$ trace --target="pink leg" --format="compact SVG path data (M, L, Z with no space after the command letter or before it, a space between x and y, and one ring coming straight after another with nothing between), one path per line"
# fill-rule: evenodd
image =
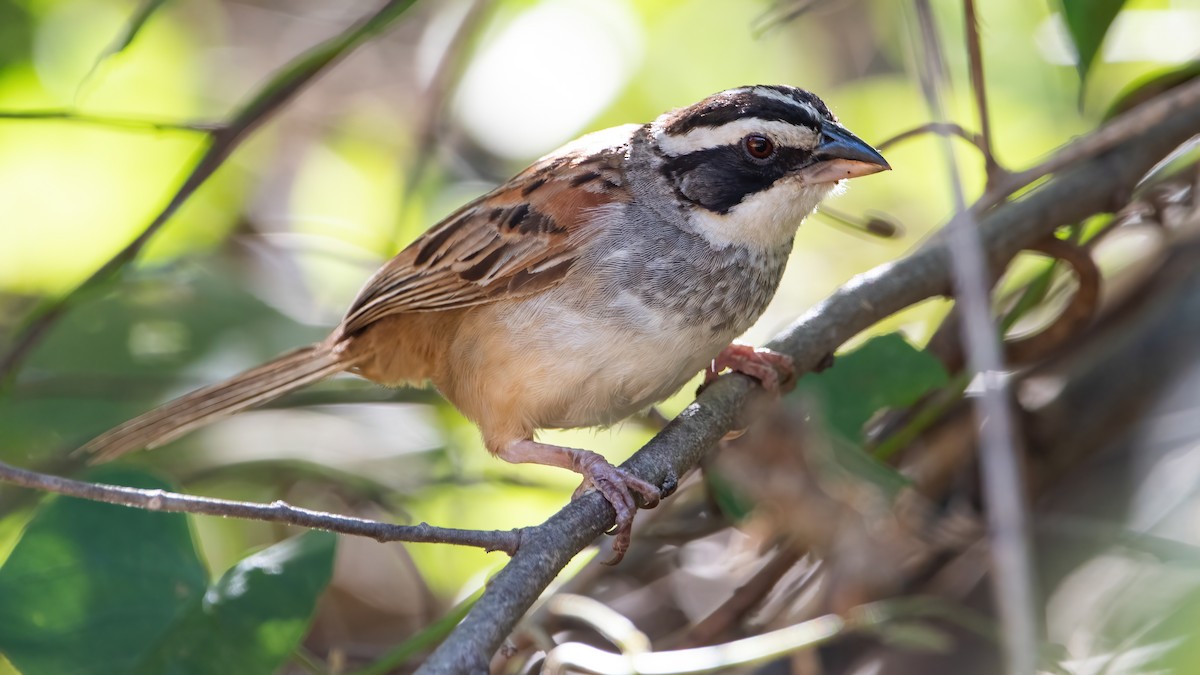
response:
M706 371L702 388L713 381L726 369L741 373L758 380L763 388L774 395L792 388L795 378L793 362L791 357L770 350L737 343L733 343L721 352Z
M534 463L565 468L581 474L585 479L572 497L577 497L589 489L596 489L611 505L616 513L613 548L614 557L606 564L615 564L622 559L630 544L632 523L638 507L633 497L634 493L642 497L645 508L652 508L657 505L661 495L660 490L649 483L614 466L603 457L594 452L545 444L526 439L505 444L496 455L509 463Z

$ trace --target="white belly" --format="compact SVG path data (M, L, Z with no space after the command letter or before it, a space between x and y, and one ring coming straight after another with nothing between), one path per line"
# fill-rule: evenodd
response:
M515 351L530 365L521 384L513 386L513 393L535 402L530 421L540 428L569 428L613 424L675 393L680 387L705 367L734 336L718 333L705 326L681 326L679 321L650 311L631 295L611 300L608 307L618 306L620 311L602 320L549 296L525 302L523 308L506 316L511 332L509 338Z

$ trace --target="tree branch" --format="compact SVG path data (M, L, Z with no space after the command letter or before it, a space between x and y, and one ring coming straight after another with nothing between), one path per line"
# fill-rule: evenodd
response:
M79 481L22 469L0 462L0 481L28 488L96 501L153 511L191 513L289 524L351 535L369 537L381 542L397 541L450 544L482 548L486 551L502 551L512 556L518 549L522 539L522 530L479 531L436 527L423 523L416 525L400 525L333 514L296 507L282 501L265 504L234 501L181 494L155 489L143 489Z
M979 219L980 234L991 265L997 268L1062 224L1076 222L1112 206L1114 195L1128 194L1150 168L1200 129L1200 81L1176 89L1113 122L1123 131L1123 141L1108 145L1114 132L1107 127L1065 148L1054 156L1079 156L1078 147L1088 148L1084 163L1061 172L1050 182L1017 201L998 207ZM418 673L486 672L488 660L525 612L569 560L614 524L613 510L599 495L592 493L573 501L543 524L523 531L521 547L507 566L491 580L483 596L460 625L422 666ZM951 293L949 254L943 237L935 237L909 256L856 277L796 321L767 346L793 356L798 373L809 371L846 341L883 318L929 298ZM653 439L622 466L645 480L660 483L669 475L681 476L696 466L709 449L763 401L761 390L745 377L734 374L721 377ZM1097 138L1105 139L1103 154L1096 154Z

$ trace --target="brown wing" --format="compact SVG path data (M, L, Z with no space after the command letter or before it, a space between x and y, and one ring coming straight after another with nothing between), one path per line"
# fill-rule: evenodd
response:
M496 190L467 205L422 235L383 267L366 284L343 320L342 331L351 336L384 316L400 313L448 310L537 293L561 282L577 259L580 251L597 233L589 211L606 204L628 202L631 196L622 181L620 167L634 124L588 135L539 161Z

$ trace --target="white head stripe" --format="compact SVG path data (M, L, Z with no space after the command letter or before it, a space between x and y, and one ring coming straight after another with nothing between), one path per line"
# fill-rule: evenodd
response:
M696 127L684 134L676 136L668 134L661 126L653 131L661 150L666 154L672 156L679 156L700 150L738 143L745 136L754 133L766 135L779 145L791 147L811 148L816 146L818 135L811 129L786 122L753 118L745 118L714 127Z
M813 106L808 103L800 101L792 97L771 88L759 86L750 90L754 95L765 98L769 98L799 108L804 109L810 113L814 119L822 119L823 116L819 114Z

